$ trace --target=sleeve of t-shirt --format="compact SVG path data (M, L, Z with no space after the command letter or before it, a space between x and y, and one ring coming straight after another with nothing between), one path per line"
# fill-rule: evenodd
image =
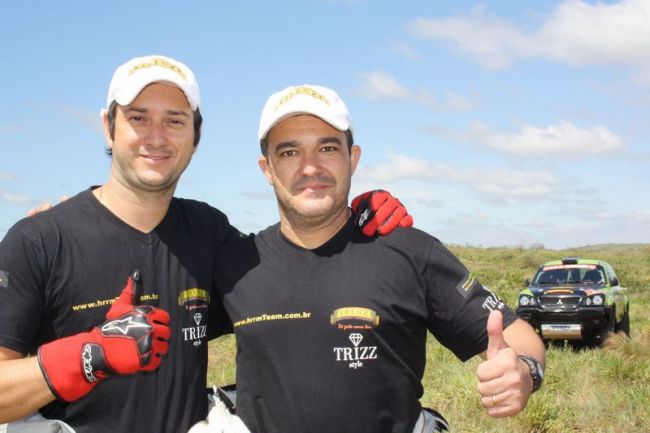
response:
M231 320L226 311L218 286L218 282L219 263L218 259L219 255L217 253L217 259L213 265L214 283L209 306L209 316L208 339L210 340L234 332Z
M208 339L213 339L223 335L233 333L233 328L231 320L224 307L223 302L218 286L219 277L223 270L220 266L224 256L224 249L227 245L247 237L235 227L230 224L226 215L215 209L214 211L220 219L220 223L218 231L220 238L216 241L217 249L212 269L214 276L213 281L214 281L211 295L209 317Z
M38 247L38 242L30 238L21 230L15 226L7 232L0 244L0 346L25 354L29 353L40 327L43 314L43 303L42 288L46 279L45 274L42 270L43 256Z
M487 320L491 311L497 309L504 314L504 328L517 318L503 301L493 292L481 285L471 272L448 250L441 243L434 241L426 266L425 273L426 294L429 318L429 329L439 342L449 349L463 362L487 349Z
M221 334L234 332L232 323L228 313L228 303L226 299L227 295L231 292L238 281L259 263L260 259L255 243L255 235L251 235L245 236L240 233L232 238L224 244L217 255L213 269L214 275L214 291L215 299L211 303L211 314L210 318L211 322L215 322L215 329L221 332ZM222 308L217 314L213 315L212 310L218 308Z

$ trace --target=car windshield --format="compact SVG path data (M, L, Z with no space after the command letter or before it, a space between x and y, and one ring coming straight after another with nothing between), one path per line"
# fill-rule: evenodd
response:
M594 265L559 265L555 266L547 266L541 268L533 279L533 283L541 285L572 284L588 284L592 285L604 283L602 267Z

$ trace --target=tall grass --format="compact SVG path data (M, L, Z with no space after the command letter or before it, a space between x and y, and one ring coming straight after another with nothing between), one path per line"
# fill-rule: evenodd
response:
M632 339L619 335L610 336L602 349L573 350L569 347L553 346L548 349L546 376L544 386L530 398L526 410L511 419L493 419L486 414L479 402L475 372L480 361L477 357L463 364L431 337L427 342L427 365L423 381L425 389L421 404L438 409L450 422L454 432L473 433L650 433L650 245L601 245L558 251L541 248L483 248L455 246L449 247L474 273L483 284L496 291L513 308L525 278L531 278L539 265L545 261L572 255L602 259L613 265L623 286L627 287L631 302L630 314ZM210 343L209 385L234 383L235 375L234 356L236 348L233 336L227 336Z

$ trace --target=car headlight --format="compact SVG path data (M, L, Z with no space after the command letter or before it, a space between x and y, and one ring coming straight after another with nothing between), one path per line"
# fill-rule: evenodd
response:
M522 295L519 297L519 301L518 301L520 306L532 306L536 305L536 300L528 295Z
M586 306L592 306L590 305L599 306L603 305L604 301L604 296L599 294L600 295L594 295L586 298L584 302Z

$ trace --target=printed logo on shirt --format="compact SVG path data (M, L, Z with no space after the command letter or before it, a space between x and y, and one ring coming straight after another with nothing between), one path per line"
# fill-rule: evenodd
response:
M210 295L208 291L204 289L196 288L191 288L183 291L179 294L178 299L178 305L183 306L188 310L192 311L191 310L200 308L204 308L208 306L210 301Z
M7 288L9 284L9 273L5 271L0 270L0 287L3 288Z
M467 297L474 287L478 285L480 286L477 279L469 272L462 281L456 286L456 290L464 297Z
M487 296L482 304L482 308L491 311L497 309L502 311L505 307L504 302L493 292L480 284L476 278L469 272L464 279L456 286L457 291L465 298L474 290L481 290L487 292Z
M380 322L380 318L378 314L371 309L362 307L343 307L335 310L330 317L330 323L338 328L343 330L354 329L370 329L379 326Z
M195 347L200 347L206 339L207 333L207 320L205 320L205 314L204 310L208 308L210 300L210 295L207 290L198 288L190 288L181 292L178 297L178 305L184 308L189 316L189 322L192 326L183 327L181 330L183 341L190 343Z
M333 358L335 362L346 364L349 368L354 369L362 368L368 362L377 359L377 346L362 344L365 336L360 332L371 330L379 326L381 322L380 317L374 310L363 307L343 307L334 310L330 317L330 324L343 331L351 331L346 338L351 343L344 346L333 347Z
M73 305L71 307L73 311L81 311L90 309L99 308L110 306L117 301L118 297L107 299L96 299L95 301ZM157 301L159 299L159 295L156 293L149 294L145 294L138 296L137 303Z
M482 305L483 309L491 311L495 310L503 310L505 307L505 303L493 292L489 289L483 286L480 287L489 294L484 301Z
M207 334L207 324L202 324L204 318L203 314L199 312L195 312L192 316L192 319L196 326L186 327L182 328L181 331L183 336L183 340L187 342L191 342L196 347L201 346Z
M300 313L292 313L270 314L262 314L255 316L250 316L238 321L233 322L233 327L237 328L243 326L260 323L273 321L292 320L297 320L310 319L312 312L302 312Z
M347 363L348 367L355 370L364 366L364 363L377 359L377 346L367 346L361 344L364 338L362 334L357 332L348 334L348 339L352 345L351 346L335 347L333 349L334 358L336 362Z

